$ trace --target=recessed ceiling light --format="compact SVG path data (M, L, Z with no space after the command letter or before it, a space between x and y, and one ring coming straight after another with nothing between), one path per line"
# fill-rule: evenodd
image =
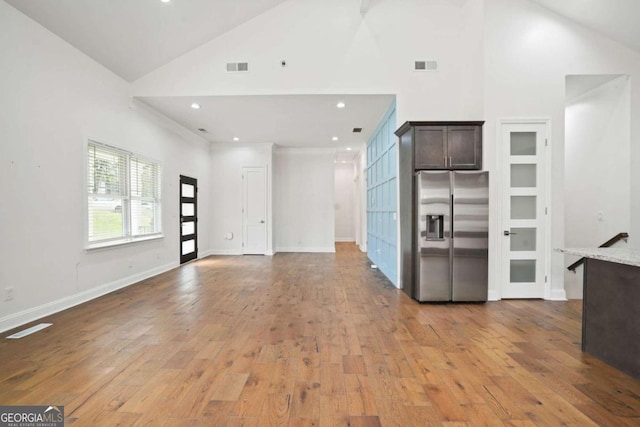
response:
M191 108L194 109L199 109L201 108L200 104L194 102L194 103L191 104Z
M161 0L162 3L168 3L172 0Z
M332 137L333 142L334 141L338 141L338 137L337 136L333 136L335 137Z
M344 108L345 108L346 104L343 102L338 102L336 106L336 107L341 109Z
M347 147L346 149L347 151L351 151L352 150L351 147Z
M233 141L239 141L239 137L233 137Z

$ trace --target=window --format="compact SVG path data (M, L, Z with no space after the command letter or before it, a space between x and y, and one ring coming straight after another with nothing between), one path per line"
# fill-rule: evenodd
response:
M87 177L88 205L88 247L98 247L129 242L161 235L160 167L158 163L143 158L131 153L89 140L88 147Z

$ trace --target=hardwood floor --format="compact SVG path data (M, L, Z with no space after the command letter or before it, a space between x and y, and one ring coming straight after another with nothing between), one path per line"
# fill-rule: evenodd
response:
M332 425L365 426L479 425L498 426L640 426L640 383L580 351L581 302L506 301L477 304L420 305L393 287L352 244L337 244L337 254L279 254L273 257L209 257L42 320L54 323L52 327L20 340L0 340L0 404L64 404L68 425L243 426L289 425L293 426Z

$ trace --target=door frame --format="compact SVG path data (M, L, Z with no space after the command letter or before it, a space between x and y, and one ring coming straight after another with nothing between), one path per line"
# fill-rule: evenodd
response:
M180 230L179 234L180 250L180 265L198 258L198 190L197 179L183 175L179 175L179 224ZM188 222L194 221L194 233L191 235L183 236L182 233L183 218L191 218ZM183 255L182 250L182 243L187 240L194 240L195 249L192 257L190 253L188 256ZM182 216L182 203L194 203L194 216ZM194 197L192 198L183 196L182 189L182 185L183 183L194 186Z
M247 218L246 220L247 211L246 213L247 203L247 180L245 180L245 170L250 169L262 169L264 176L264 216L265 220L264 237L265 246L262 255L268 255L269 248L268 239L268 231L269 225L268 210L269 212L268 203L269 199L268 190L268 182L267 165L249 166L241 166L242 188L242 241L241 254L245 255L245 243L247 239L245 223L246 224Z
M496 245L496 250L498 261L496 268L496 275L498 279L495 298L501 300L503 293L503 288L506 279L503 275L502 263L507 261L503 260L504 248L508 240L502 238L503 224L504 200L509 191L501 177L504 175L505 146L506 142L502 139L504 126L517 124L526 125L544 125L546 130L546 148L544 157L545 167L545 192L544 201L547 213L544 220L544 234L545 238L544 251L544 269L545 279L543 299L551 301L551 254L552 250L551 239L551 220L553 213L551 202L552 162L552 137L551 118L545 117L524 117L520 118L498 118L496 122L497 160L496 172L498 179L492 180L497 183L497 229L495 235L497 240Z

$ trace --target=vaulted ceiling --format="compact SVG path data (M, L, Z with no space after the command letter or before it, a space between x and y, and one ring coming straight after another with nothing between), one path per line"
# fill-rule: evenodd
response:
M559 14L571 19L612 39L620 42L640 52L640 26L638 22L640 18L640 1L636 0L531 0Z
M166 2L158 0L4 0L86 54L128 81L134 81L159 67L246 22L291 0L173 0ZM374 94L370 97L335 94L330 96L206 97L189 98L175 97L148 97L141 100L192 130L204 127L208 132L200 134L211 142L227 142L235 135L246 141L271 142L285 146L331 147L330 136L339 136L341 143L334 146L348 158L352 155L346 152L346 146L356 146L367 139L393 99L391 94ZM640 14L640 0L529 0L640 51L640 26L636 23ZM333 107L335 100L349 98L350 108L337 112ZM371 5L385 0L359 0L361 14L366 14ZM187 106L196 101L204 106L196 115ZM358 135L349 132L354 127L363 127L363 133ZM251 127L251 123L260 123L261 131ZM237 134L243 126L247 130L245 135Z
M215 38L237 26L287 0L197 0L162 2L158 0L5 0L10 4L66 41L128 81L132 81Z

